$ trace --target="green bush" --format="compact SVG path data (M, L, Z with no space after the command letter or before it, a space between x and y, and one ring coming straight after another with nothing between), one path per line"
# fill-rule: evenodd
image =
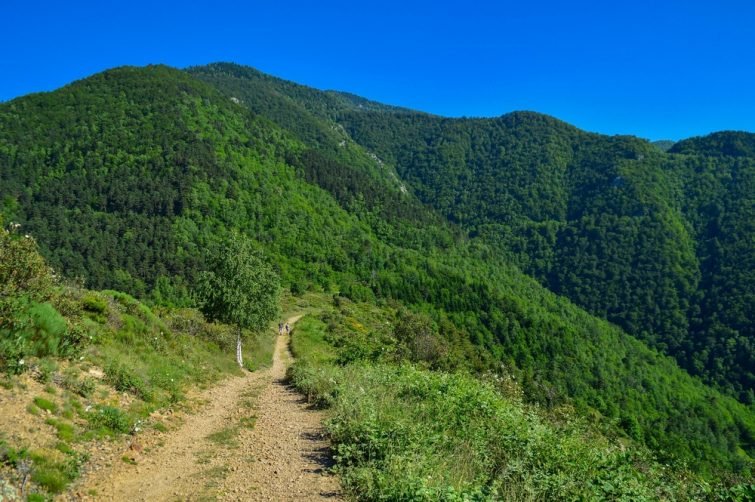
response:
M32 453L27 456L33 461L32 474L32 480L48 492L54 494L62 492L70 482L79 477L81 464L86 460L86 455L79 454L71 449L66 452L66 459L62 461L54 461L40 453Z
M49 419L45 421L47 424L52 426L56 429L58 438L62 441L73 441L75 437L75 430L73 425L67 422L60 420L53 419Z
M77 330L69 330L66 320L50 303L38 303L28 302L21 306L23 302L19 302L12 322L6 323L4 330L0 325L0 371L5 371L11 373L19 373L25 371L28 367L26 358L30 356L41 357L71 356L81 340L81 333Z
M89 422L93 428L105 429L108 433L127 433L131 431L133 426L133 420L124 412L118 408L109 406L100 406L88 415Z
M40 360L36 366L36 368L38 375L37 379L42 383L48 383L52 380L54 375L58 368L58 366L55 360L47 358Z
M137 396L146 401L151 401L153 398L153 391L148 384L125 365L115 360L110 360L106 365L104 369L108 382L112 384L115 389L122 392L129 392Z
M6 300L17 296L26 295L35 300L42 300L49 297L54 280L50 270L45 261L39 253L35 240L28 236L21 236L16 233L18 227L12 224L10 230L0 228L0 309L4 306ZM4 313L0 310L0 314Z
M101 314L107 311L107 305L106 301L102 298L93 294L87 294L81 299L82 306L86 311L97 314Z
M48 491L52 493L60 493L66 486L69 480L66 478L65 474L55 467L41 467L33 471L32 478L33 481L43 487Z

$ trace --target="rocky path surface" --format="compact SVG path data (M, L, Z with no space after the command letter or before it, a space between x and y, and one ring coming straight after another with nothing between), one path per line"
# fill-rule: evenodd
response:
M121 463L116 460L111 467L92 474L76 491L79 499L120 501L207 500L234 500L269 501L342 499L337 479L327 471L329 446L322 429L322 414L308 407L302 396L287 386L284 380L291 357L288 347L288 335L278 336L272 368L227 380L202 394L205 403L193 414L186 416L181 426L171 431L138 438ZM298 316L287 320L291 325L298 320Z

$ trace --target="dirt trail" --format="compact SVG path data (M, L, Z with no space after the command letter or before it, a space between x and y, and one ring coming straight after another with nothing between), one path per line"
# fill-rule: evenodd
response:
M194 415L188 415L182 425L176 430L161 434L158 439L145 436L136 440L143 443L126 453L135 460L135 466L116 458L111 468L94 473L76 490L81 497L97 500L140 500L149 501L172 500L243 500L264 501L341 499L339 486L336 478L327 472L328 446L321 427L322 414L309 408L301 396L284 383L285 373L291 359L288 344L289 336L278 336L272 368L227 380L202 394L206 403ZM289 324L295 323L301 316L288 319Z

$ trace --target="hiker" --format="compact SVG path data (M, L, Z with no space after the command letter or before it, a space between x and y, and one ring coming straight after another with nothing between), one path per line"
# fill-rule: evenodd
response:
M290 332L290 328L288 323L286 323L285 326L286 334L289 334Z
M279 335L282 335L283 333L283 323L279 321L278 328Z

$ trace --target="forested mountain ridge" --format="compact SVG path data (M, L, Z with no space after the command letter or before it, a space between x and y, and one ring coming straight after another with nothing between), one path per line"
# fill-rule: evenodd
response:
M282 120L241 106L255 100L254 95L230 96L182 71L159 67L112 69L54 92L23 97L0 105L0 193L5 221L18 221L39 240L42 250L56 269L98 287L115 287L165 303L185 303L195 274L202 269L205 251L236 230L252 238L271 260L294 291L315 288L366 301L398 302L431 318L426 342L432 350L417 356L430 367L474 372L505 371L519 379L528 399L546 406L570 404L656 450L665 459L681 459L705 473L724 467L740 473L750 472L755 424L751 410L690 377L669 360L605 321L595 318L523 275L500 250L479 239L471 239L417 200L409 183L405 192L380 154L375 158L315 113L302 114L303 130L281 127ZM557 198L541 208L512 199L512 203L546 215L568 213L573 209ZM641 141L619 138L604 148L627 155L627 170ZM545 154L557 159L566 150L560 137L543 140ZM519 113L503 120L528 122L532 117L550 124L554 119ZM580 135L579 130L558 122L566 135ZM269 103L257 103L261 110L275 110L272 93ZM320 144L305 135L323 133ZM370 351L351 357L370 359Z
M647 142L631 137L609 137L581 132L539 115L516 113L495 119L440 119L419 115L347 112L339 120L356 141L395 163L399 174L415 188L419 197L465 228L508 251L518 264L552 290L567 296L590 311L613 322L677 358L687 368L752 403L754 351L752 341L752 323L740 319L752 304L752 287L747 279L753 260L752 231L747 229L751 204L753 161L743 158L685 158L660 152ZM725 235L717 230L714 237L727 243L715 256L698 245L702 193L691 194L689 187L702 185L712 175L721 181L724 172L736 173L736 182L720 185L713 196L738 210L728 221L737 228ZM708 288L714 268L721 268L732 251L744 266L742 273L727 280L737 284L737 302L713 304ZM701 319L708 319L722 326L715 335L701 327ZM736 326L722 320L739 317ZM722 198L721 190L735 189ZM737 346L736 356L726 347ZM695 341L705 339L706 348Z
M338 131L339 143L356 141L397 173L421 200L467 231L506 251L517 264L552 290L564 294L593 313L610 320L676 358L688 370L749 403L755 402L755 351L751 323L746 312L755 308L753 282L748 279L753 270L752 231L746 231L748 200L747 180L752 168L749 161L721 158L727 156L745 157L752 152L755 134L723 132L666 145L671 153L685 152L694 156L686 160L659 152L657 147L636 137L589 134L554 118L531 112L516 112L492 119L450 119L364 101L344 101L341 94L320 91L271 77L249 68L231 64L215 64L188 70L227 94L244 96L249 107L285 128L304 122L286 108L306 109L308 120L323 130ZM727 211L726 223L701 223L712 206L708 196L735 211ZM317 150L338 151L335 141L320 141L311 133L302 137ZM733 183L725 184L726 173L739 173ZM738 193L726 193L727 189L739 183ZM745 267L731 268L732 257ZM702 156L719 158L705 161Z
M308 110L308 121L321 131L348 132L343 142L355 141L377 157L390 169L396 169L403 183L423 201L475 237L481 237L507 253L512 260L546 286L675 357L688 370L749 403L753 402L755 357L751 322L746 312L755 308L750 278L753 260L752 231L747 230L751 161L726 156L746 156L755 134L725 132L678 142L668 151L692 155L665 154L657 146L635 137L590 134L554 118L531 112L515 112L493 119L452 119L368 102L360 107L335 95L263 75L255 70L231 64L214 64L189 70L229 95L244 95L250 108L287 128L291 120L290 107ZM713 199L722 207L727 206L726 229L709 218ZM335 151L334 142L311 141L318 136L309 133L307 143L317 149ZM730 267L733 257L745 266L743 270ZM274 93L276 105L263 107ZM734 183L724 179L737 172Z

